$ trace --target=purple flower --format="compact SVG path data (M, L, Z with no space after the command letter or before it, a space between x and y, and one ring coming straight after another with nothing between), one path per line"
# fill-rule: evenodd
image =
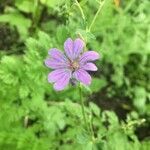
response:
M65 54L64 54L59 50L55 48L50 49L48 53L51 56L45 60L45 63L47 67L54 69L55 70L48 74L48 80L50 83L54 83L54 89L58 91L62 90L68 85L70 81L79 81L84 84L86 85L90 85L91 81L91 77L87 71L97 71L97 67L90 61L93 61L99 59L99 55L97 52L93 51L87 51L83 53L83 49L85 45L85 44L82 40L78 38L75 40L74 41L70 38L68 38L65 42L64 44Z

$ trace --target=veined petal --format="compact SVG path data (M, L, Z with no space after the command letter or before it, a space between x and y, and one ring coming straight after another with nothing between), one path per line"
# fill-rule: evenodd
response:
M81 52L82 52L85 45L84 41L79 38L77 38L74 42L74 50L73 48L74 54L74 59L78 58Z
M86 51L88 52L84 52L80 58L80 63L84 63L89 61L93 61L99 59L99 57L100 57L98 53L94 51Z
M48 74L48 81L51 83L56 82L61 79L65 76L68 76L66 75L70 76L71 72L69 69L58 69L56 70L55 70Z
M95 64L91 63L87 63L83 65L81 65L82 70L83 69L89 71L97 71L98 69Z
M68 67L68 63L66 62L62 62L55 60L57 59L51 58L47 58L45 61L45 65L50 68L55 69L67 68Z
M55 90L60 91L64 89L69 83L71 76L71 71L69 70L68 72L64 72L66 73L62 76L61 77L60 79L55 82L54 87Z
M65 41L64 46L65 52L68 57L72 60L73 58L73 40L70 38L69 38Z
M74 42L71 38L69 38L65 41L64 46L64 47L66 54L69 58L69 59L73 60L79 57L80 54L83 50L85 44L84 43L81 39L77 38Z
M73 73L73 77L77 79L79 81L86 85L90 85L91 83L91 77L85 70L81 69L78 70Z
M55 48L53 48L49 50L48 53L51 57L52 58L60 62L64 62L68 61L65 55L59 50Z

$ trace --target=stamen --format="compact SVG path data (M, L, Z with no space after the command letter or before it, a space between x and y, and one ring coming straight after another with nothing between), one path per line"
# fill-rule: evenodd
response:
M76 61L72 61L74 62L70 62L70 66L71 70L75 71L76 70L79 68L79 63Z

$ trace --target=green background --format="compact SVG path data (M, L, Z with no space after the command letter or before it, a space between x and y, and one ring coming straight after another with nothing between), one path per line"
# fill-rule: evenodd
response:
M85 21L82 17L76 0L0 0L0 150L150 150L150 8L150 4L149 0L105 0L104 5L97 17L90 31L88 29L100 5L98 0L80 0L79 3L85 14ZM64 41L69 37L74 39L80 36L86 39L86 48L90 50L94 50L101 54L101 59L96 62L99 69L96 73L92 73L93 80L91 86L83 88L83 96L86 107L85 109L88 123L93 132L93 136L87 131L83 119L80 103L79 88L70 86L61 92L54 91L52 85L47 82L47 75L51 70L44 66L44 59L47 58L49 49L55 47L63 50Z

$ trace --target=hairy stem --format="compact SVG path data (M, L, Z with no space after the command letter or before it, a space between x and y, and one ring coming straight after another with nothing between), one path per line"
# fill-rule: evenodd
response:
M80 5L78 1L79 0L75 0L75 2L79 9L82 17L84 21L86 20L85 17L83 10Z
M90 119L90 121L87 121L87 117L85 111L83 97L82 90L82 86L80 82L79 90L81 105L82 113L85 126L88 132L91 136L93 143L95 140L95 138L92 124L92 115L91 113L88 119Z
M79 89L80 97L81 105L82 113L85 125L87 128L88 130L88 125L85 112L83 99L82 88L81 84L80 83Z
M90 32L92 27L94 24L96 20L98 15L102 9L103 5L104 7L105 0L101 2L100 2L98 10L95 15L89 27L88 31Z

